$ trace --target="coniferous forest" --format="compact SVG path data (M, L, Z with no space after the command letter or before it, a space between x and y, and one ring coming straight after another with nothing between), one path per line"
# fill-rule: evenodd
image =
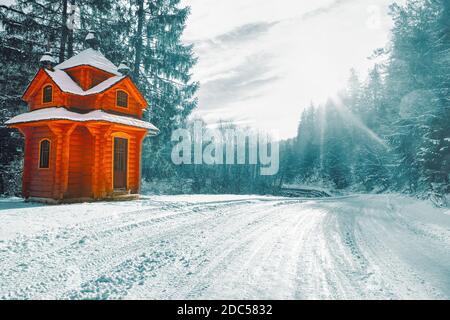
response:
M408 0L405 5L392 4L390 13L394 22L389 43L374 52L372 58L378 62L365 78L352 71L346 89L321 105L297 106L302 111L296 137L281 143L280 154L281 160L279 173L274 176L259 176L258 165L230 166L191 165L175 166L170 159L172 145L170 138L174 129L188 125L188 118L197 105L196 92L200 85L191 79L191 70L197 61L192 46L183 43L181 39L190 10L180 6L179 0L139 0L130 2L59 0L18 0L14 6L0 6L0 120L2 124L9 118L24 111L27 107L20 97L38 69L38 61L44 52L51 51L57 60L62 61L84 48L84 39L89 29L97 32L102 52L117 65L126 60L132 71L132 76L151 105L144 117L158 126L161 131L156 138L145 140L142 167L142 178L154 189L160 188L158 181L166 181L170 186L166 192L243 193L274 193L283 184L300 184L356 192L402 192L433 199L437 204L444 204L445 195L450 192L450 3L445 0ZM2 125L0 129L0 194L20 194L23 142L19 133ZM75 29L69 27L70 9L75 4L78 9Z
M405 6L391 5L391 14L394 24L390 43L373 54L383 59L370 72L367 79L360 79L353 71L349 80L346 91L321 106L311 106L302 113L297 137L285 145L283 173L286 179L312 183L324 183L336 188L348 188L362 192L372 192L399 191L432 198L439 203L444 202L443 195L450 193L450 2L443 0L409 1Z

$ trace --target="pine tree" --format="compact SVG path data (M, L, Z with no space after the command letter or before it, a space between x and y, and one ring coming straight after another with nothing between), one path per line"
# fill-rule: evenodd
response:
M26 105L21 99L21 95L36 71L40 55L45 51L44 38L41 30L45 30L42 19L36 22L34 14L30 17L17 7L0 6L0 23L2 27L0 41L0 93L0 143L0 194L19 194L21 183L21 164L23 152L23 141L21 136L17 131L4 126L4 122L10 118L26 110Z
M324 160L322 169L324 172L325 177L332 181L337 189L342 189L348 187L351 183L351 161L348 150L350 150L349 137L349 132L348 127L345 123L346 120L337 105L332 101L328 101L324 107L325 119L325 127L323 153Z
M193 52L193 46L184 44L181 39L182 34L185 28L187 18L190 12L189 7L179 7L180 0L154 0L148 2L146 22L144 26L145 34L141 66L142 70L139 74L141 88L150 103L151 107L145 116L148 120L157 124L161 131L157 137L145 141L145 156L143 164L143 177L150 178L157 176L169 175L175 170L170 161L170 137L173 130L183 125L185 121L197 104L196 92L200 84L191 80L191 69L196 62ZM161 170L161 163L166 170Z
M319 149L317 112L313 104L311 106L303 111L301 120L300 121L297 136L295 141L296 149L296 156L298 160L296 171L298 175L304 179L308 178L312 176L315 168L318 166L319 158Z
M431 3L429 10L436 13L436 20L430 28L430 36L433 40L432 45L430 49L433 54L433 64L429 71L433 73L433 94L431 103L434 107L430 112L427 129L421 149L420 157L423 162L425 179L430 185L431 192L439 196L446 193L450 192L449 174L450 170L450 130L449 126L450 120L450 78L449 74L450 70L450 4L446 1L439 0Z
M448 4L444 1L427 1L421 2L409 1L404 7L394 6L393 15L395 21L392 61L389 71L392 79L403 79L400 89L394 96L399 110L399 116L392 136L398 158L398 169L403 181L407 181L411 191L427 193L442 193L448 191L448 169L446 165L449 149L446 141L448 117L448 83L445 79L448 73L448 60L449 44L446 40L448 32L447 10ZM404 68L398 72L394 69L397 65L400 60Z

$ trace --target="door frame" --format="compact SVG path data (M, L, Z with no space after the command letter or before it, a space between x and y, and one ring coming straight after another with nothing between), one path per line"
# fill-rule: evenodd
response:
M113 191L117 189L114 188L114 149L114 139L117 138L126 139L127 141L127 162L126 183L126 191L130 190L129 189L129 175L130 167L129 169L130 161L130 141L132 136L126 133L122 132L116 132L111 134L111 140L112 144L111 149L112 150L111 155L111 187Z

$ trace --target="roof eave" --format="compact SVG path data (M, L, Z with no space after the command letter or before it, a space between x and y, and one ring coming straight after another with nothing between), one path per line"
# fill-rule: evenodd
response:
M34 82L36 78L41 71L44 71L43 67L39 68L28 85L27 86L22 95L21 98L24 101L28 101L25 98L31 86Z
M5 125L11 128L18 128L21 126L33 125L47 122L51 121L72 122L83 124L100 123L106 123L120 126L129 127L141 130L147 131L149 135L154 136L158 135L161 131L159 129L155 130L156 129L142 127L133 125L120 123L104 120L86 120L86 121L70 119L56 118L51 119L42 119L38 120L26 121L11 123L5 123Z

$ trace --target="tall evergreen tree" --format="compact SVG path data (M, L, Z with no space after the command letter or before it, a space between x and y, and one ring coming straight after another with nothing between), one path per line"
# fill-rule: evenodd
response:
M181 39L190 11L188 7L180 7L180 0L153 0L148 2L145 12L147 13L146 22L144 26L144 44L142 53L141 72L139 73L141 89L145 92L151 107L146 115L147 119L157 124L161 131L157 137L145 142L145 156L143 166L143 176L147 178L158 176L170 175L174 170L170 158L170 137L173 130L183 125L187 117L197 105L195 94L200 84L191 81L191 69L196 62L192 45L185 45ZM162 166L166 170L161 170Z
M16 114L26 111L26 104L21 100L21 96L29 81L34 75L40 56L46 49L46 37L42 35L42 30L46 30L46 20L38 18L34 12L33 15L26 14L17 6L12 7L0 6L0 45L0 100L0 194L19 194L21 185L21 162L23 150L23 142L19 132L5 127L4 122Z

